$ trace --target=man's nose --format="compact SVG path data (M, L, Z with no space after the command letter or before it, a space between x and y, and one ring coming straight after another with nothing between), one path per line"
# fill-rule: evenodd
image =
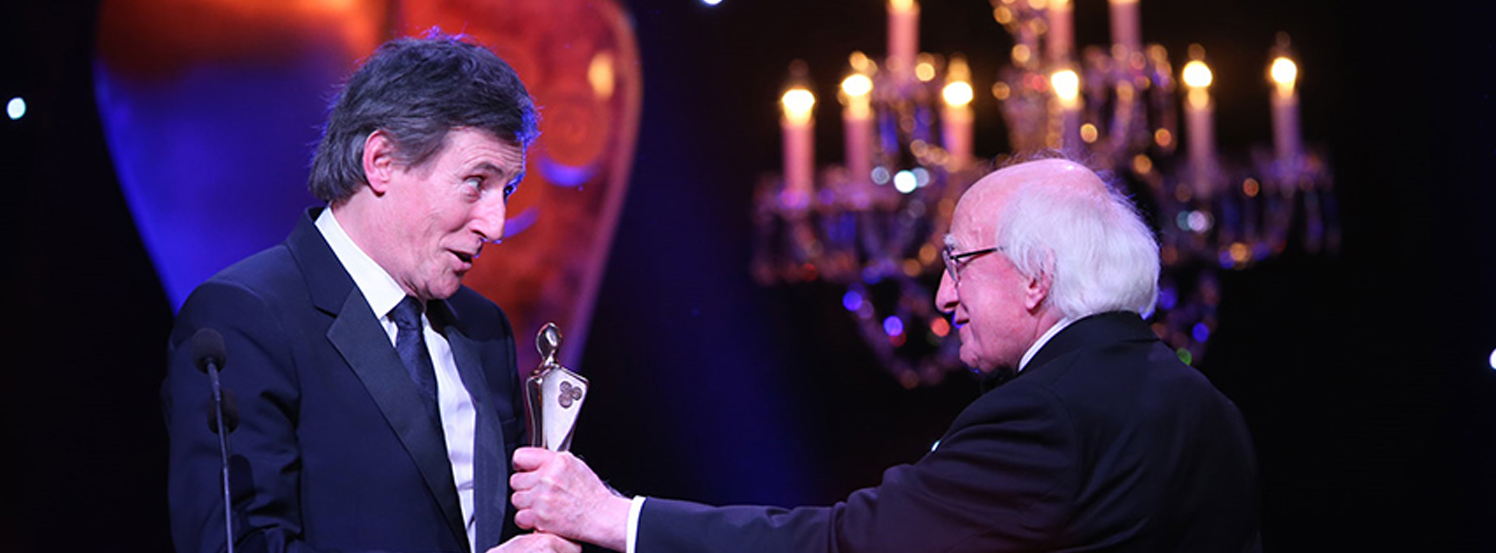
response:
M949 314L953 314L959 302L956 292L956 283L948 270L942 271L942 275L935 299L937 309L943 313Z
M492 198L483 198L475 208L470 226L475 233L479 234L481 239L485 242L496 242L502 239L504 230L507 207L505 200L500 194Z

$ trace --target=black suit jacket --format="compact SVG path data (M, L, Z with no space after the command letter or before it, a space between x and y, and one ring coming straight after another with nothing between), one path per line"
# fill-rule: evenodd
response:
M784 509L764 507L710 507L686 502L648 498L639 519L638 553L712 552L955 552L1044 551L1234 552L1258 550L1259 513L1254 455L1248 431L1236 407L1194 369L1181 363L1135 313L1109 313L1081 319L1054 336L1015 379L982 395L958 416L934 450L914 464L889 468L879 486L858 491L832 507Z
M470 551L440 422L425 405L372 309L313 224L314 210L305 215L285 242L229 267L196 289L184 304L170 338L169 366L162 393L170 441L169 499L173 538L178 551L217 551L225 548L219 446L206 421L212 406L209 378L195 367L190 340L199 329L211 328L223 334L227 358L221 384L237 398L241 423L230 435L231 475L237 548L241 551ZM511 327L500 308L465 286L449 300L432 303L427 316L450 344L463 383L472 396L477 417L474 462L476 515L500 523L480 526L485 549L514 534L507 484L510 455L524 437Z

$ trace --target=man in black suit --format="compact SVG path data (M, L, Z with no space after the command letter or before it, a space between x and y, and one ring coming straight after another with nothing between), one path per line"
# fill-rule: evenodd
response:
M424 39L399 39L382 45L340 92L315 157L309 188L329 207L307 211L286 242L239 262L198 287L182 307L170 340L170 363L162 394L170 441L169 499L173 538L178 551L221 551L226 544L219 446L204 418L211 408L208 377L194 366L193 339L204 328L221 333L227 358L221 382L236 396L241 421L231 436L232 530L237 551L555 551L576 552L580 547L548 533L518 536L506 489L510 454L524 441L512 329L500 308L460 283L484 245L503 237L506 199L524 175L524 152L537 134L535 108L511 67L481 46L435 33Z
M576 457L523 447L515 455L516 473L511 477L517 524L631 553L690 552L878 552L1125 551L1235 552L1260 550L1255 464L1250 436L1236 407L1155 337L1140 315L1151 311L1157 296L1160 254L1152 233L1129 202L1083 165L1049 158L1015 165L985 177L964 194L954 213L944 257L946 266L936 301L960 330L962 361L1002 385L985 392L956 418L935 449L914 463L890 468L878 486L861 490L833 506L787 509L751 506L712 507L683 501L620 497L610 492Z

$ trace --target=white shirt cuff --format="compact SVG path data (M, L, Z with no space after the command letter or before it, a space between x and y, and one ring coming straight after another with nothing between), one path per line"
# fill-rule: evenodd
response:
M627 522L626 535L626 549L625 553L635 553L637 538L638 523L645 497L641 496L635 496L632 500Z

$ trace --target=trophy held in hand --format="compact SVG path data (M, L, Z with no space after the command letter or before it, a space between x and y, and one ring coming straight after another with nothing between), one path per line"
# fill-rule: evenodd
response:
M577 417L588 390L587 379L559 364L555 358L560 346L561 334L554 323L547 323L536 336L536 345L542 360L525 382L525 398L528 410L528 428L531 446L561 452L569 449Z

